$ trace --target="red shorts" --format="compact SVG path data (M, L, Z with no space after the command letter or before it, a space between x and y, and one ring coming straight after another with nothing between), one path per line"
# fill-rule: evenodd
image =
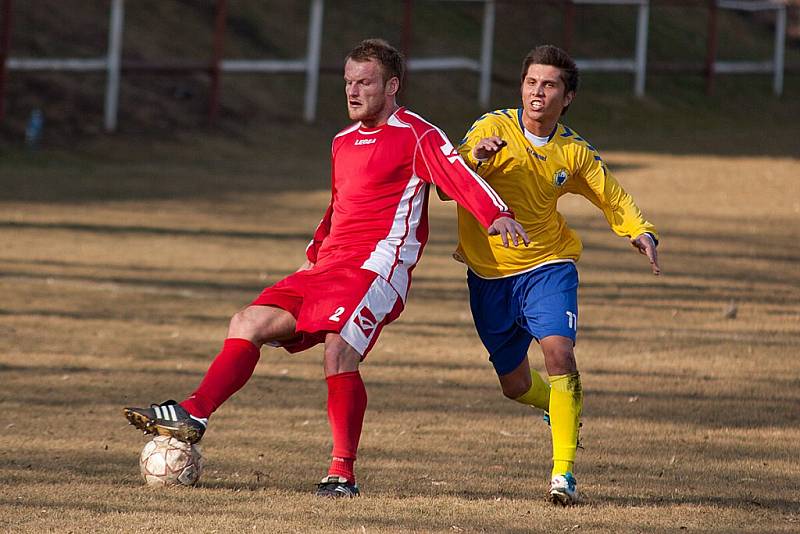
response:
M279 344L291 353L298 352L323 342L327 333L337 333L364 358L376 341L382 328L397 318L404 308L404 303L395 290L388 282L372 271L354 267L334 267L296 272L264 290L251 304L276 306L291 313L296 320L297 337Z

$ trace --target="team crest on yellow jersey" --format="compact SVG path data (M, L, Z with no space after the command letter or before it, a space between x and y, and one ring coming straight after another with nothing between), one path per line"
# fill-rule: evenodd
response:
M569 174L567 170L562 168L555 172L553 178L554 185L558 187L562 187L569 177Z

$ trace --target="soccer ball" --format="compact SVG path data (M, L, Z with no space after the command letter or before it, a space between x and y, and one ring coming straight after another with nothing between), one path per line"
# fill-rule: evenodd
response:
M168 436L156 436L153 440L147 443L141 453L139 462L140 470L146 484L153 486L172 486L176 485L191 486L197 482L203 470L204 460L200 448L196 445L185 443Z

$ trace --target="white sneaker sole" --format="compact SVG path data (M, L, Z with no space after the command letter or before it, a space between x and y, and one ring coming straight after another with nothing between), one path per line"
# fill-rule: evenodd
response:
M548 497L549 502L555 505L560 505L565 507L577 504L578 500L576 495L571 496L567 493L563 491L557 490L550 490Z

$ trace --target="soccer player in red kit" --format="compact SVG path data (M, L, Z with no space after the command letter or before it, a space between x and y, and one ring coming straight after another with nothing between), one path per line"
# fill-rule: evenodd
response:
M124 408L128 422L147 433L168 435L191 444L201 440L211 414L251 378L263 344L281 346L293 353L324 342L324 368L328 391L328 415L333 437L332 459L327 475L318 485L317 496L353 497L359 494L353 469L368 397L358 367L373 346L382 328L397 318L403 310L411 281L411 274L420 257L428 237L427 203L430 184L435 184L473 214L505 246L528 244L528 237L503 200L465 164L443 132L418 115L397 105L396 98L403 77L404 61L398 51L379 38L361 41L346 57L344 76L349 117L356 122L336 135L332 143L332 199L306 251L307 261L293 274L265 289L251 304L233 316L222 350L212 363L196 391L179 404L172 400L146 408Z

